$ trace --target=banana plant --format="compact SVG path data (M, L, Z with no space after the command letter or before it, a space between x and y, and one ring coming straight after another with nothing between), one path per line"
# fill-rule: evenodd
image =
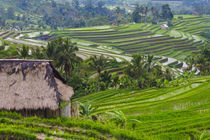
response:
M125 128L128 122L136 122L140 123L142 122L136 119L128 119L122 111L121 111L115 110L117 111L107 112L105 113L112 116L112 118L110 120L116 123L118 127L119 126L123 128Z
M79 112L81 116L85 117L87 119L92 115L90 114L94 114L93 113L96 109L97 108L93 108L91 104L90 105L88 100L85 104L84 104L80 102L76 102L79 104L80 110Z

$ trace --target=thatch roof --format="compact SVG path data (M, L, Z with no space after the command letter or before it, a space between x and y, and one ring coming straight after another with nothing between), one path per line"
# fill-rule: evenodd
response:
M62 78L60 74L55 70L51 64L51 61L47 60L20 60L14 59L12 60L0 60L0 109L9 110L15 110L30 109L34 110L41 109L46 109L57 110L59 107L60 100L68 101L74 93L72 88L64 84L66 82L64 78Z

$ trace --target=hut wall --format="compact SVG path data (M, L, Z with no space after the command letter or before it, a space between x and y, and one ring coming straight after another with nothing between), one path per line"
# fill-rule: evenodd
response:
M66 106L61 109L61 115L67 117L71 117L71 103L68 103Z
M60 111L58 110L42 109L34 110L26 109L22 109L24 110L17 110L19 111L15 110L9 110L12 112L16 112L20 114L25 117L28 117L35 116L43 118L50 118L59 117L60 115Z

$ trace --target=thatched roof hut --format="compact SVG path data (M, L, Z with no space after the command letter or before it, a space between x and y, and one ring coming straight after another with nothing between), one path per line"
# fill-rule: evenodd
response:
M49 60L19 60L15 59L11 60L0 59L0 110L5 110L21 112L23 114L27 116L29 115L48 116L56 116L60 115L60 111L59 106L61 101L69 101L71 97L74 93L72 88L66 85L66 82L64 78L62 78L58 71L56 71Z

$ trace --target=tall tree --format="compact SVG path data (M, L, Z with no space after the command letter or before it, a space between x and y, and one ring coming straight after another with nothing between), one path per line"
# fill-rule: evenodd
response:
M140 9L139 5L136 5L134 10L132 14L132 19L135 23L139 23L141 19L140 13Z
M156 80L163 77L163 75L162 70L160 66L156 64L153 58L155 57L151 56L144 56L137 54L138 55L133 55L133 58L131 62L127 67L125 70L125 73L132 79L136 81L137 81L138 87L141 88L150 87L155 86L156 82Z
M65 74L66 78L73 73L75 66L79 64L81 60L82 59L77 56L76 55L77 50L78 52L78 48L76 44L77 43L70 42L72 41L68 38L64 39L60 38L57 39L52 41L48 43L47 49L46 50L46 54L48 57L49 58L55 61L55 64L60 70L65 72Z
M62 44L62 38L58 38L55 40L53 40L49 42L48 43L46 50L46 54L48 58L54 60L57 55L56 52L57 54L57 47L61 45L59 44Z
M86 0L86 4L85 7L89 10L91 10L93 8L93 4L92 0Z
M96 70L97 70L98 76L98 84L97 82L98 86L98 90L100 90L100 84L99 86L100 81L100 77L102 72L107 64L107 60L103 55L99 56L101 57L93 56L90 58L91 62L89 63L92 68Z
M119 6L115 9L115 13L117 17L116 21L117 20L116 22L118 26L120 24L122 19L121 8Z
M162 18L166 20L172 20L173 18L174 17L172 12L168 4L166 4L162 6Z
M144 22L146 22L147 17L149 10L150 9L146 6L144 6L143 14L144 16Z
M72 4L75 9L79 9L80 3L79 5L79 0L72 0Z
M81 60L82 59L77 56L76 55L77 50L78 52L78 48L76 44L77 43L70 42L72 41L68 38L64 39L63 38L62 43L58 48L57 46L56 57L57 55L56 60L57 64L56 65L61 68L61 69L65 71L66 77L69 75L72 75L75 65L79 64Z
M101 73L104 69L107 63L107 59L102 55L99 57L98 58L95 54L95 56L93 56L90 58L91 62L89 63L91 67L95 69L95 71L96 69L99 75L101 74Z
M7 11L7 15L9 19L14 19L15 17L15 12L13 8L11 7L9 7Z
M20 52L18 52L20 57L24 59L28 57L29 57L29 47L24 45L23 44L22 49L21 47L18 51Z
M6 24L5 18L4 20L1 16L0 18L0 27L4 27Z
M106 3L100 0L97 4L97 7L100 9L102 9L105 4Z

